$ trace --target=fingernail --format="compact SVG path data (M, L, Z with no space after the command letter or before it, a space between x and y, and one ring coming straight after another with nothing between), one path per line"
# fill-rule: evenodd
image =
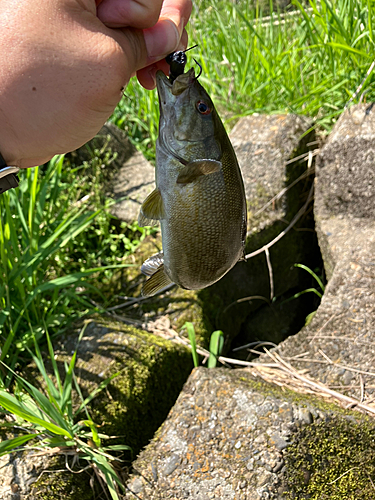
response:
M144 30L144 37L148 55L149 58L162 58L175 50L179 43L183 27L183 21L182 19L178 28L173 21L169 19L161 19L156 25L149 29Z

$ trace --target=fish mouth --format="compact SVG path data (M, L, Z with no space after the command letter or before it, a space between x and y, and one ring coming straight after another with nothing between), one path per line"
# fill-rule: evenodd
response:
M172 96L177 96L181 94L190 87L195 80L195 72L193 67L189 71L178 76L172 83L166 75L161 71L157 71L156 76L156 83L159 96L161 97L163 101L167 101L168 97Z
M175 99L172 93L172 84L167 77L163 72L159 70L156 74L156 82L159 101L159 107L161 116L165 115L164 114L164 110L166 107L173 106Z
M158 91L161 91L162 88L164 88L164 86L171 89L172 88L172 84L169 79L164 73L163 71L159 70L156 73L156 83Z

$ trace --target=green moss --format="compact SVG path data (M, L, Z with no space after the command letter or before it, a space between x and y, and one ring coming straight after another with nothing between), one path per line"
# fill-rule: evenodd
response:
M96 484L97 491L94 491L90 485L90 476L93 472L89 474L85 472L77 474L73 474L67 470L61 473L61 470L65 469L65 460L61 457L54 457L48 467L48 471L39 476L38 480L31 486L31 490L28 496L28 500L66 500L70 499L89 500L96 498L99 493L104 493L98 490L98 484ZM88 462L81 462L81 467L84 468Z
M101 431L112 436L121 436L120 442L130 446L135 454L146 444L166 417L177 397L192 368L192 359L190 351L184 347L132 327L104 320L100 324L109 330L99 341L94 354L78 360L77 365L78 373L86 372L86 377L80 382L85 396L89 394L102 380L119 371L119 374L98 397L93 400L90 409L94 422L101 425ZM111 363L103 365L103 357L107 357L110 350ZM101 373L105 368L105 374Z
M355 411L343 408L337 405L311 395L297 393L291 390L257 380L246 374L240 377L244 383L258 392L303 406L312 407L321 411L326 416L326 420L320 420L308 425L304 425L295 431L293 435L293 443L284 450L285 471L280 480L280 491L284 491L284 500L375 500L375 422L368 417Z
M363 421L358 422L353 419L336 417L330 420L314 423L304 427L296 433L294 443L287 448L284 457L286 464L286 468L284 480L285 498L302 500L306 499L315 500L373 500L375 496L375 424L369 421Z
M185 290L176 286L172 291L167 294L158 295L140 303L137 308L137 319L139 319L139 315L150 321L161 316L168 316L172 325L177 331L181 330L186 321L193 322L195 329L198 344L208 348L210 334L212 332L210 323L208 324L202 310L202 301L197 291L189 290ZM146 277L141 274L140 269L143 262L151 256L161 251L162 245L160 233L147 237L133 255L129 256L127 260L133 266L123 270L122 294L125 293L132 296L140 296L142 284L144 283ZM127 309L127 313L132 310Z

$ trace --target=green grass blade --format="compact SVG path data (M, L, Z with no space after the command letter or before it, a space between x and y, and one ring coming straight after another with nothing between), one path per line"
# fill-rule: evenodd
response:
M66 373L62 391L61 410L63 413L67 408L69 416L72 416L71 399L72 387L72 383L77 353L77 351L75 351L72 356L70 363L67 369L66 368Z
M183 325L187 330L189 341L190 341L194 366L197 367L199 366L199 359L198 354L196 350L196 341L195 330L193 325L191 322L187 322Z
M13 396L12 396L5 391L0 389L0 405L5 409L18 417L31 423L42 427L54 434L61 435L68 437L72 437L69 432L62 428L50 422L39 417L33 412L32 412L27 409Z
M20 436L7 440L0 442L0 456L8 454L16 450L16 449L24 444L40 435L39 433L31 433L33 434L28 434Z
M208 365L207 363L208 368L212 368L216 367L217 363L217 359L220 355L224 344L224 335L222 331L218 330L213 332L210 339L210 343L209 347L210 355L208 359Z
M109 377L103 381L92 391L88 397L84 399L75 414L79 414L98 394L115 378L121 373L117 372Z
M48 346L49 355L56 380L58 388L60 394L61 396L63 391L62 389L62 385L60 376L56 361L54 352L50 337L46 325L44 325L45 332Z
M296 267L298 267L305 270L306 271L316 280L319 285L319 286L323 292L325 291L325 287L322 282L320 278L308 267L302 264L297 263L293 265Z
M344 51L361 56L362 57L368 59L372 56L371 55L366 53L366 52L356 49L353 47L341 43L333 42L328 42L326 45L330 46L336 49L340 49L340 50Z

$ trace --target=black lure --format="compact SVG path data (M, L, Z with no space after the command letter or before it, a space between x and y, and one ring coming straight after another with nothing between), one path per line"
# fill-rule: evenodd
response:
M169 75L169 79L171 83L180 75L184 73L185 67L187 60L186 52L198 46L195 45L183 51L177 51L170 54L166 57L166 61L170 67Z

